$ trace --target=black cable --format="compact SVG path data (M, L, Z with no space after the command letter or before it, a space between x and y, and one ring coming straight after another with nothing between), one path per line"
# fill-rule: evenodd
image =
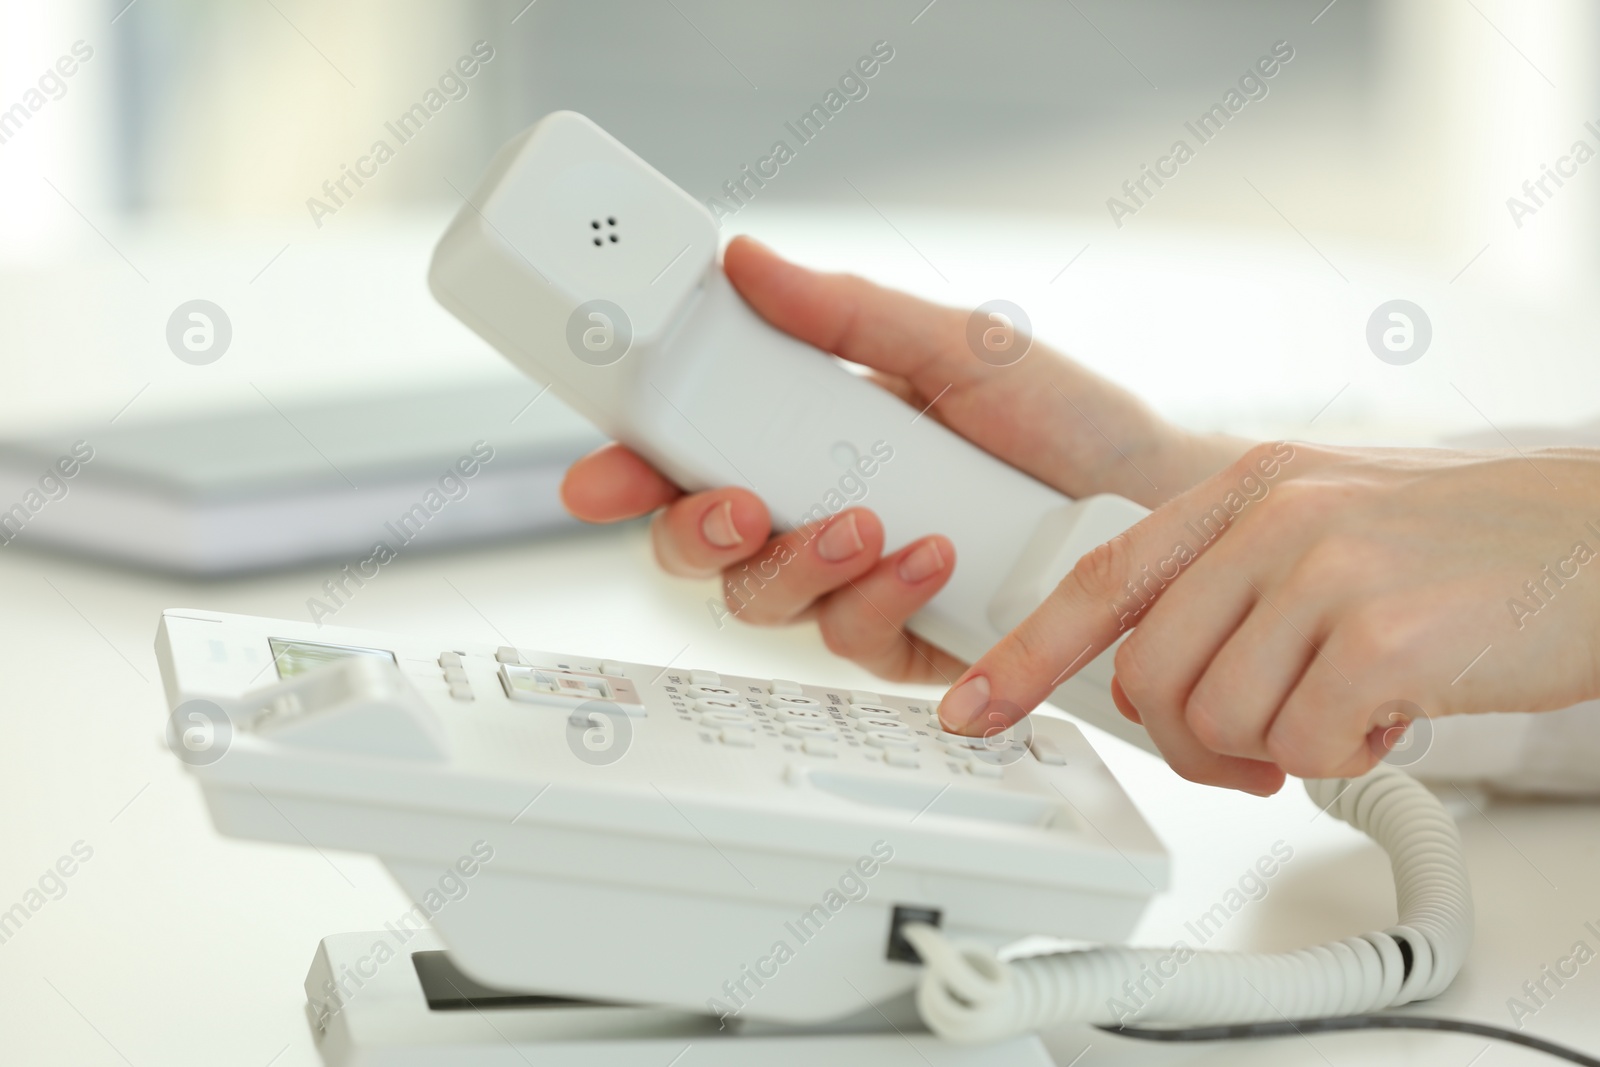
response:
M1521 1045L1587 1067L1600 1067L1600 1058L1517 1031L1468 1021L1431 1017L1377 1014L1167 1029L1097 1025L1097 1029L1135 1039L1162 1042L1210 1041L1293 1036L1319 1032L1390 1029L1449 1031L1476 1035Z

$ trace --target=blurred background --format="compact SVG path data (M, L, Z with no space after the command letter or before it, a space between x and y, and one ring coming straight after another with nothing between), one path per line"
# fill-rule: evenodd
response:
M552 108L583 110L701 199L758 158L878 40L894 59L723 231L751 231L806 263L845 266L949 303L1009 298L1029 311L1037 333L1191 425L1332 439L1415 440L1518 424L1583 420L1600 408L1594 291L1600 166L1582 166L1518 226L1506 202L1583 139L1598 149L1600 12L1579 0L1541 2L1055 0L752 3L729 0L469 0L205 0L7 0L0 8L0 107L13 109L74 46L93 52L0 146L0 420L12 430L115 415L132 424L182 411L263 410L263 395L276 402L515 379L501 361L432 302L422 282L430 247L498 144ZM306 202L334 180L480 40L494 58L335 213L314 218ZM1432 348L1409 367L1381 364L1365 344L1365 320L1382 301L1411 299L1432 321ZM206 367L174 360L163 334L173 308L199 297L225 308L234 329L230 351ZM1294 57L1203 147L1186 129L1281 41ZM1120 227L1106 203L1182 138L1199 150Z
M315 622L322 602L333 624L594 655L877 689L882 683L827 651L814 628L719 627L706 606L715 584L662 576L641 528L526 539L556 521L555 479L596 436L438 307L423 280L433 245L501 142L553 108L584 111L699 199L724 198L723 235L750 231L802 263L857 272L955 306L1005 298L1025 308L1037 334L1193 428L1333 441L1532 443L1535 426L1582 426L1600 417L1600 62L1600 6L1580 0L810 0L0 0L0 633L1 810L12 814L0 854L0 910L81 838L96 860L0 951L0 995L22 1025L7 1030L8 1063L314 1064L300 984L318 937L380 926L410 905L371 857L224 840L211 826L192 782L159 739L168 713L151 644L158 611L180 605ZM1279 836L1306 850L1268 908L1229 927L1228 947L1282 948L1392 921L1383 866L1292 789L1270 802L1184 784L1150 758L1098 735L1097 744L1175 854L1181 890L1160 900L1134 940L1167 944ZM1470 824L1484 921L1466 1016L1498 1014L1515 983L1567 950L1592 901L1592 860L1562 822L1547 834L1500 812ZM494 441L497 459L427 527L435 545L487 533L504 543L426 556L409 548L349 602L324 603L327 587L478 438ZM1432 326L1428 348L1403 366L1380 359L1367 337L1376 308L1409 300ZM96 451L61 500L40 501L17 538L3 517L79 439ZM789 129L875 47L893 57L803 146ZM169 321L193 300L226 316L230 338L192 361L170 343ZM723 186L784 139L796 154L747 204L728 203ZM1182 139L1194 157L1135 199L1126 191ZM1540 1016L1539 1026L1592 1027L1590 1004L1574 995ZM388 128L433 93L436 110L403 142ZM1189 126L1220 105L1230 119L1203 143ZM38 549L73 547L139 564L134 568ZM476 73L441 84L463 56ZM1265 56L1274 74L1240 87Z

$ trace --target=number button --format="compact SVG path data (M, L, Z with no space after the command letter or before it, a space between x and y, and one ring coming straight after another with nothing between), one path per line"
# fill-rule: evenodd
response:
M837 733L831 726L824 723L799 721L801 722L791 722L785 726L784 733L790 736L806 739L831 740L837 737Z
M704 712L700 717L700 721L707 726L748 731L755 731L756 723L746 715L723 711Z
M716 711L725 711L748 714L748 706L742 701L734 698L712 697L695 701L694 706L696 710L709 712Z
M909 727L898 719L880 718L863 718L857 720L856 726L863 730L903 733L909 733Z
M848 711L849 715L854 718L874 718L897 719L901 716L897 710L881 704L865 703L852 703Z

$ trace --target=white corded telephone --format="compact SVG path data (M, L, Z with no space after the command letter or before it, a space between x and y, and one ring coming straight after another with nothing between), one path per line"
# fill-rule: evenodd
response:
M996 948L1040 929L1091 941L1126 936L1168 874L1165 851L1073 724L1044 716L984 741L942 734L928 700L468 643L435 644L327 626L178 609L164 613L157 648L173 717L169 743L201 781L216 826L229 835L376 853L412 898L422 902L451 869L467 892L427 914L458 967L484 986L651 1007L676 1022L795 1028L891 1009L914 989L922 971L898 931L911 920ZM357 1039L348 1026L378 1001L328 967L331 987L308 985L313 1017L338 1044ZM404 982L417 1020L459 1018L428 1013L414 981ZM403 960L383 981L412 971Z
M943 734L928 700L463 642L443 646L385 634L185 609L164 612L156 646L171 714L167 742L201 782L216 827L233 836L376 853L418 907L382 931L325 940L307 982L308 1012L328 1064L493 1062L506 1031L565 1062L625 1063L690 1036L715 1063L854 1062L988 1065L1049 1063L1032 1032L1059 1020L1112 1021L1110 1002L1157 952L1104 948L1000 964L995 951L1035 932L1099 945L1124 938L1167 875L1165 852L1075 725L1045 713L983 739ZM1141 1021L1239 1021L1265 1016L1246 988L1270 977L1276 1003L1300 1015L1345 1014L1434 995L1455 975L1470 936L1471 909L1453 823L1423 787L1390 770L1361 780L1311 784L1318 803L1377 837L1394 854L1402 923L1388 931L1284 956L1199 955L1160 991Z
M1170 953L1118 947L1167 873L1164 851L1075 726L1044 712L982 740L943 735L928 701L459 642L443 649L404 638L200 611L168 610L157 643L172 717L167 741L200 780L217 827L232 835L376 853L418 905L385 931L326 938L307 979L308 1013L328 1064L517 1063L536 1052L570 1064L672 1063L692 1044L697 1064L1047 1065L1035 1031L1062 1022L1121 1023L1112 1005L1124 986ZM1140 518L1144 509L1113 496L1071 501L983 452L755 316L721 275L715 224L701 206L581 115L555 112L505 147L436 250L429 282L440 301L531 375L687 488L747 483L789 528L828 513L829 490L871 458L875 508L895 544L935 531L953 538L961 561L952 580L910 626L956 654L973 659L1036 606L1080 555ZM1369 834L1391 853L1399 904L1395 927L1281 955L1196 954L1139 1010L1138 1023L1190 1024L1190 1030L1123 1033L1196 1039L1258 1035L1283 1026L1469 1026L1372 1012L1438 994L1458 972L1471 938L1472 906L1454 824L1426 788L1391 767L1358 779L1306 783L1319 807ZM1108 653L1051 697L1059 705L1148 748L1108 701ZM997 950L1030 933L1100 946L1030 958L1002 958ZM1523 1035L1494 1034L1591 1062Z

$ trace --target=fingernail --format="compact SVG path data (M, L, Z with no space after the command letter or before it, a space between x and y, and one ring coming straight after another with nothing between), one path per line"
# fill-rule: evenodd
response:
M959 733L977 719L989 702L991 690L990 683L985 676L979 675L971 678L950 691L940 704L939 715L941 726L946 732Z
M944 568L944 560L935 542L927 541L902 558L897 569L899 577L907 583L915 584L932 576Z
M713 546L719 548L730 548L740 545L743 540L733 521L731 500L725 500L718 506L707 512L701 523L702 536Z
M849 558L864 549L864 543L859 532L855 515L848 514L827 527L817 540L817 552L822 559L829 562L839 562Z

